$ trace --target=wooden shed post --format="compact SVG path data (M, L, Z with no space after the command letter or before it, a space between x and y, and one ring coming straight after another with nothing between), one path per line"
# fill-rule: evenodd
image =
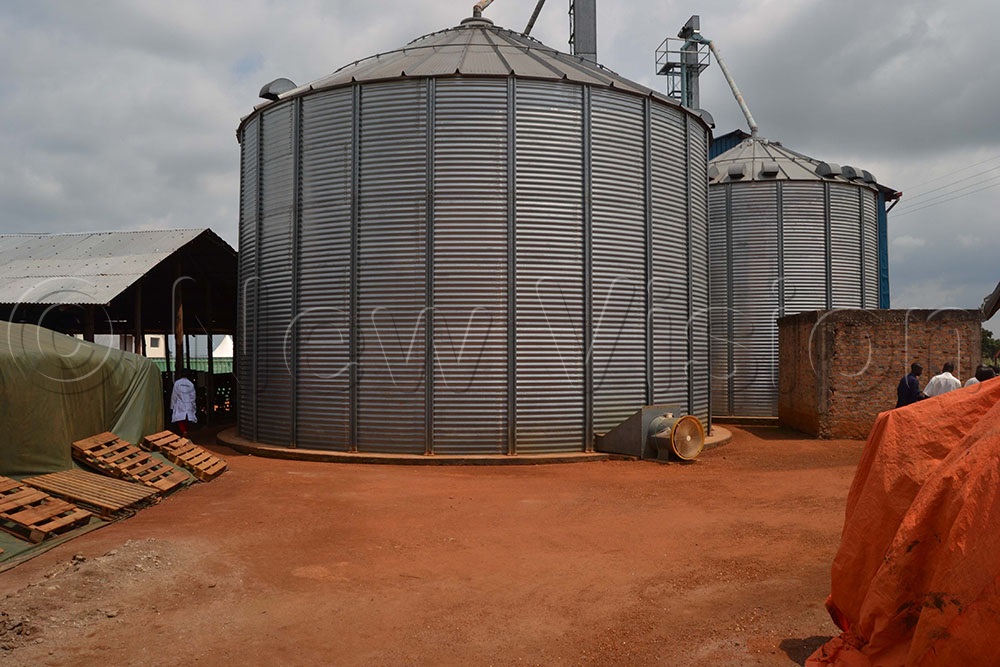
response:
M214 413L216 398L214 384L214 362L213 319L210 281L206 279L205 284L205 320L207 339L207 358L208 370L206 378L206 423L211 423Z
M184 323L182 278L182 272L179 260L176 265L176 278L173 287L176 305L176 310L174 314L175 361L175 369L176 373L180 373L184 366Z
M133 352L140 355L145 355L144 335L142 324L142 283L141 278L133 285L134 299L134 329Z

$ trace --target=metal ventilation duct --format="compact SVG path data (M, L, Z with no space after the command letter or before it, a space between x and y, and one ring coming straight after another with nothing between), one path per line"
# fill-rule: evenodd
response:
M240 225L241 315L237 356L240 397L239 434L270 444L332 450L421 454L509 454L584 451L592 448L594 433L607 430L645 404L671 403L707 421L709 408L708 327L707 127L699 116L615 74L478 19L415 41L405 49L362 61L259 107L240 126L242 184Z

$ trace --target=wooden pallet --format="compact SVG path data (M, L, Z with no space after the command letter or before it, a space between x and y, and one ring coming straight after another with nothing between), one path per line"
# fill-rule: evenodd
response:
M0 476L0 528L18 537L37 543L56 533L67 531L88 521L92 515L89 511L79 508L73 504L53 497L39 490L9 478Z
M69 501L92 509L105 518L112 518L147 505L157 503L160 498L158 491L146 485L92 473L79 469L64 471L26 478L24 482L33 487Z
M154 457L150 454L110 433L104 433L72 443L72 452L74 457L83 463L115 477L145 484L165 493L176 489L188 480L187 474L170 464Z
M218 457L187 439L177 435L170 431L163 431L144 438L141 444L143 448L152 451L158 451L173 463L189 470L197 479L207 482L222 474L228 467L225 460Z

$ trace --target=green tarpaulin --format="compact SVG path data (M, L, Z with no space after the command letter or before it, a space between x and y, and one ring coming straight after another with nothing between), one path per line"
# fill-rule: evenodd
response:
M159 369L145 357L87 342L32 325L0 323L0 475L27 475L65 470L72 467L71 442L108 430L135 444L144 436L163 429L162 385Z

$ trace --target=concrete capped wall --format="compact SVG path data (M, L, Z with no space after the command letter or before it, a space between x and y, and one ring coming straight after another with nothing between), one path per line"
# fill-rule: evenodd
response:
M822 438L866 438L878 414L895 406L897 384L915 361L923 365L922 386L949 361L955 364L957 376L963 381L972 375L981 359L981 317L979 311L954 309L928 310L877 310L843 309L801 313L779 318L779 420L782 425Z

